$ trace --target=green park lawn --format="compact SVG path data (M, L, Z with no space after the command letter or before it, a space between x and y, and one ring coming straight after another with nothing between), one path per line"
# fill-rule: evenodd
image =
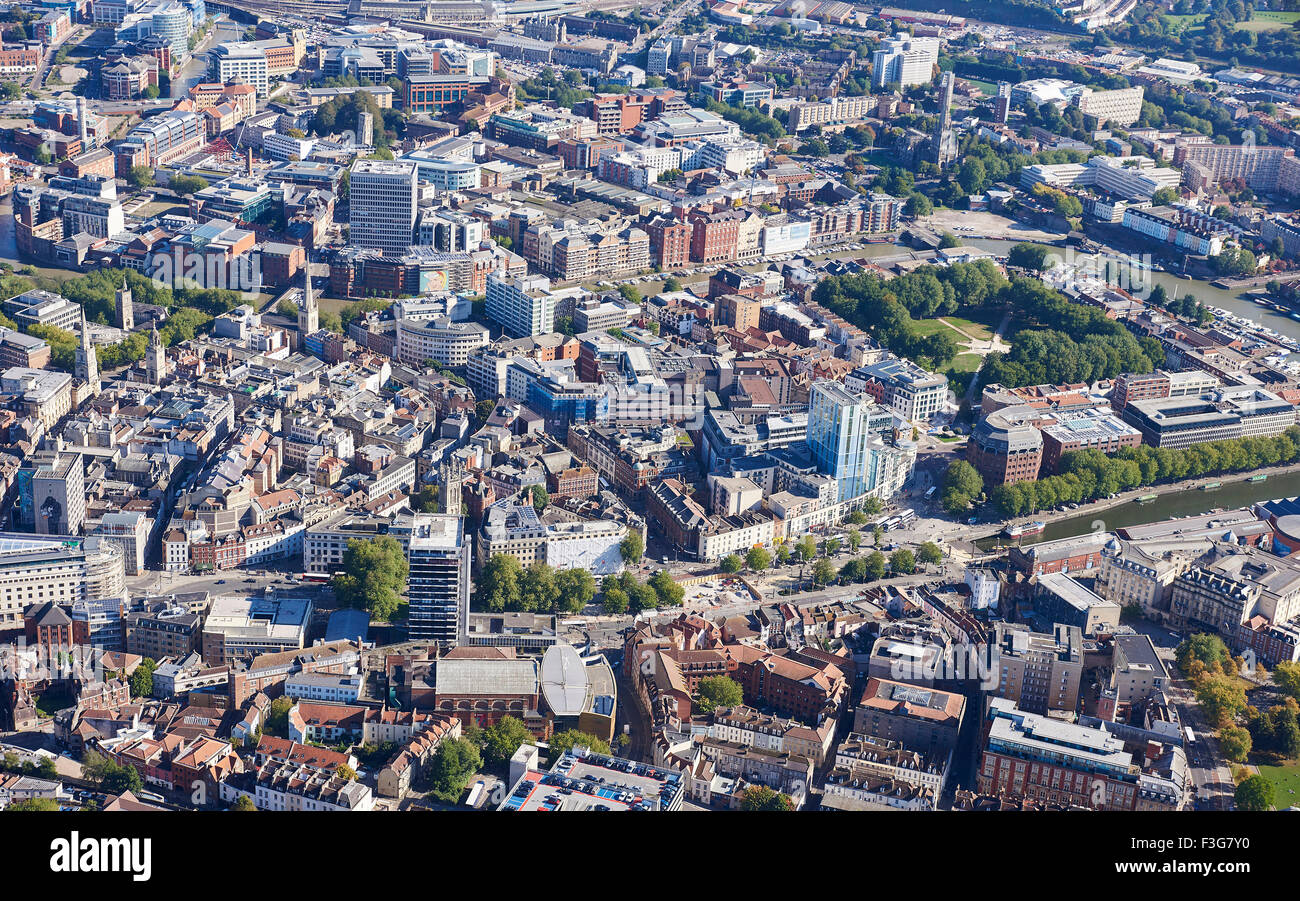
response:
M1300 18L1300 12L1272 11L1268 10L1258 11L1254 12L1251 20L1237 23L1235 29L1256 32L1278 30L1289 27Z
M955 340L964 344L973 339L987 341L991 339L994 325L1001 317L1002 313L998 311L991 312L988 316L981 315L983 311L974 311L969 314L975 318L950 315L929 319L914 320L914 326L918 333L924 335L934 334L947 329Z
M1200 25L1208 16L1207 14L1179 15L1165 14L1164 19L1169 22L1171 31L1178 33L1194 28Z
M142 219L165 214L188 215L189 211L188 206L168 201L154 201L143 205L133 214Z
M982 362L983 358L981 355L973 353L964 353L956 356L949 365L948 372L974 372L978 370Z
M986 341L991 340L994 324L975 318L965 318L957 316L944 316L945 320L963 332L978 340ZM1002 313L998 312L994 318L1000 319ZM972 315L979 316L978 311Z
M968 340L963 334L939 319L916 319L913 324L916 332L922 335L929 335L945 331L949 331L956 342L964 342Z
M1259 774L1274 787L1274 804L1276 808L1283 809L1293 806L1300 806L1300 762L1292 762L1282 765L1261 765L1257 767Z

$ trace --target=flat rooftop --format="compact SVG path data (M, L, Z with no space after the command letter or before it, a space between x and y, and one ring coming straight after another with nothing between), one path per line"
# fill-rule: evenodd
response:
M499 809L529 811L658 810L672 808L683 794L683 780L680 772L619 758L589 753L584 756L571 753L562 756L547 774L532 769L525 773Z
M251 637L256 636L286 640L300 639L311 615L312 603L310 599L302 597L221 596L213 599L212 606L204 625L204 632L219 632L231 637Z
M410 550L455 550L461 548L463 537L463 519L459 515L441 514L415 514L409 541Z

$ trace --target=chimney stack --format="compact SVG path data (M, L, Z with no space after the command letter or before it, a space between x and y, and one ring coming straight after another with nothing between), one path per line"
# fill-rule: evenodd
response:
M246 151L246 175L251 177L253 174L253 154L252 149L250 146Z
M88 137L88 129L86 104L84 96L77 96L77 114L79 133L79 137L82 147L83 152L89 148Z

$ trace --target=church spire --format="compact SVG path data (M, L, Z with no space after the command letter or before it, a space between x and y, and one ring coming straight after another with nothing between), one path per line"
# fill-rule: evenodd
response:
M304 308L311 310L317 310L317 305L314 296L309 263L304 266Z
M100 389L100 380L96 353L90 337L84 306L80 312L79 345L75 353L75 364L74 368L76 377L86 384L92 393L97 394Z
M314 296L309 262L304 265L304 290L303 301L298 314L298 327L299 335L303 337L319 330L319 313L317 304Z

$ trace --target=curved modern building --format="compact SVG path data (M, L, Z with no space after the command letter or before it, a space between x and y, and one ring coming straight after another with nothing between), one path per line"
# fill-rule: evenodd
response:
M994 412L981 419L973 430L967 446L967 459L979 472L988 487L1010 482L1037 480L1042 460L1043 438L1038 428L1021 422L1008 413L1016 408Z
M427 320L398 319L396 326L396 355L398 360L409 365L422 365L427 359L446 367L459 368L466 366L470 356L473 352L489 343L490 337L488 329L479 323L471 322L455 322L445 316Z
M125 591L125 558L121 548L112 541L95 537L41 536L23 533L0 533L0 632L23 629L23 611L30 606L51 601L68 607L79 601L122 597Z

